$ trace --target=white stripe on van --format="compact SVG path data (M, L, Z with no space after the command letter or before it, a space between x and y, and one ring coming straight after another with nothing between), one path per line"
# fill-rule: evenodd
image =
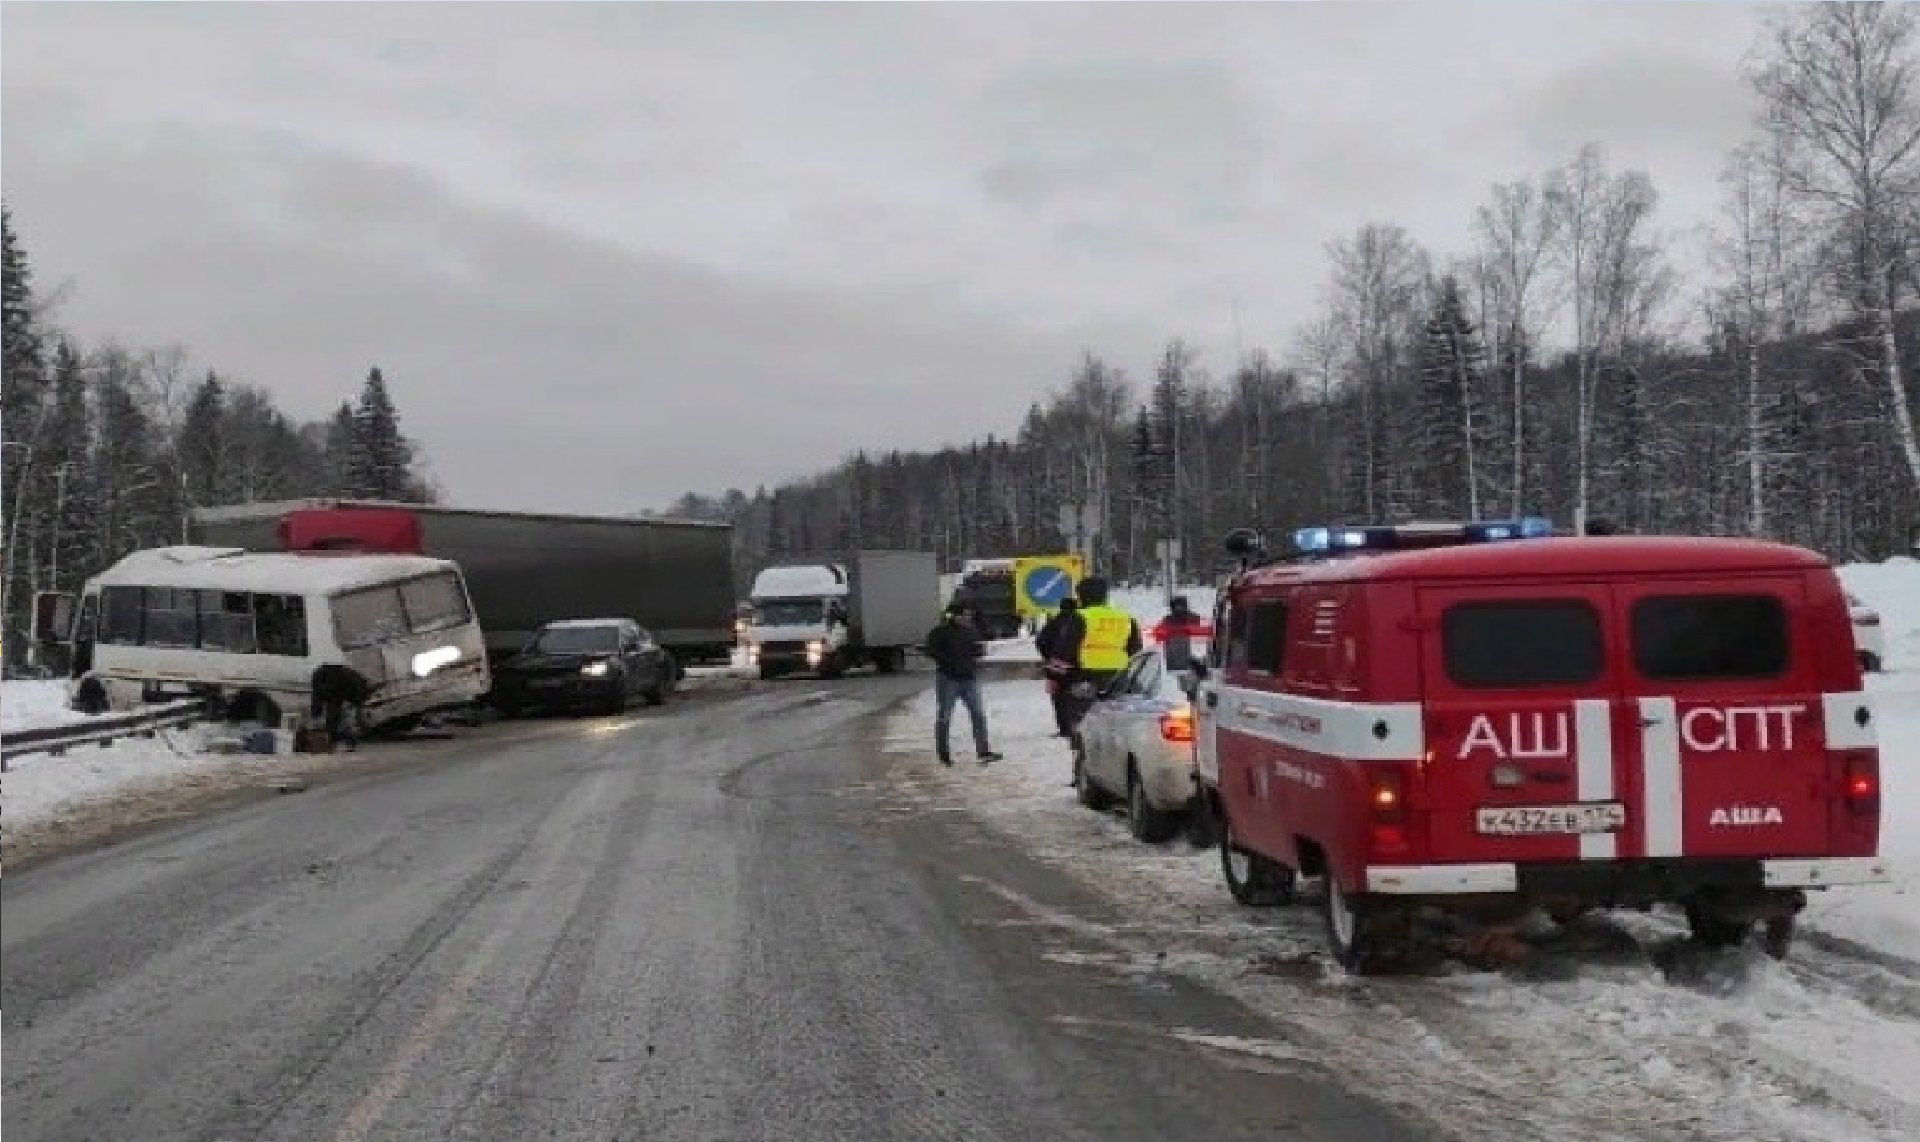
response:
M1871 694L1864 692L1823 694L1824 732L1826 749L1872 749L1878 744L1875 712Z
M1575 702L1576 767L1577 799L1581 802L1607 802L1615 799L1612 702L1604 699L1583 699ZM1610 832L1581 834L1579 838L1580 857L1584 860L1612 860L1618 858L1618 834Z
M1671 697L1644 697L1639 699L1645 802L1642 808L1646 858L1682 856L1684 848L1683 816L1684 794L1679 736L1675 700Z
M1220 686L1217 712L1220 727L1267 741L1339 759L1360 762L1418 762L1424 757L1425 745L1420 703L1362 703L1335 701L1233 686Z

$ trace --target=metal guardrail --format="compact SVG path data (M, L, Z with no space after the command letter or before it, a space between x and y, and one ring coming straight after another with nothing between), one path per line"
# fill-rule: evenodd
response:
M195 698L154 705L130 713L97 717L70 724L9 732L0 741L0 772L4 772L10 759L35 754L46 754L57 757L74 747L90 744L105 746L117 740L132 737L150 738L162 729L189 724L207 716L207 705L204 700Z

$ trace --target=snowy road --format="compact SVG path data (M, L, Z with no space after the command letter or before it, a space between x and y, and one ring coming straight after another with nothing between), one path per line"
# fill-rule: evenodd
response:
M959 814L906 797L883 774L871 716L926 682L924 677L778 685L705 705L425 747L419 763L321 785L15 873L0 885L0 981L6 1038L5 1107L9 1142L420 1139L762 1140L1291 1138L1343 1142L1421 1137L1274 1042L1271 1024L1209 987L1152 965L1127 975L1095 970L1036 945L1035 914L1124 920L1108 903Z
M1120 816L1081 809L1067 785L1068 752L1057 739L1037 682L988 684L989 710L1007 760L985 774L948 774L931 762L918 730L929 714L923 698L896 717L891 741L903 811L963 812L1002 839L1081 882L1098 904L1073 906L1002 884L995 889L1024 912L1036 955L1118 981L1181 979L1230 997L1268 1021L1260 1043L1243 1049L1328 1063L1442 1137L1529 1142L1911 1142L1920 1135L1920 951L1902 942L1873 947L1815 930L1782 965L1755 951L1704 953L1684 939L1684 923L1667 915L1600 914L1545 943L1525 967L1495 972L1447 964L1431 975L1361 980L1338 970L1326 955L1317 884L1293 907L1244 910L1227 898L1215 852L1137 843Z

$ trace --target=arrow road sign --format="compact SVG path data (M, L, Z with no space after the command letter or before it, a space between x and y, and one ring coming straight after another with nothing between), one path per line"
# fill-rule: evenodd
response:
M1072 589L1072 578L1066 569L1058 566L1040 565L1029 570L1022 583L1022 590L1033 603L1039 607L1050 610L1056 608Z

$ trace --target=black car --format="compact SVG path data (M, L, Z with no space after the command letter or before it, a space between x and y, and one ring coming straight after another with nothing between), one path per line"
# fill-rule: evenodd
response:
M679 672L670 654L644 629L629 619L575 619L547 624L517 653L493 669L493 705L507 717L532 709L551 711L589 708L608 713L620 713L637 697L654 706L663 705L675 687Z

